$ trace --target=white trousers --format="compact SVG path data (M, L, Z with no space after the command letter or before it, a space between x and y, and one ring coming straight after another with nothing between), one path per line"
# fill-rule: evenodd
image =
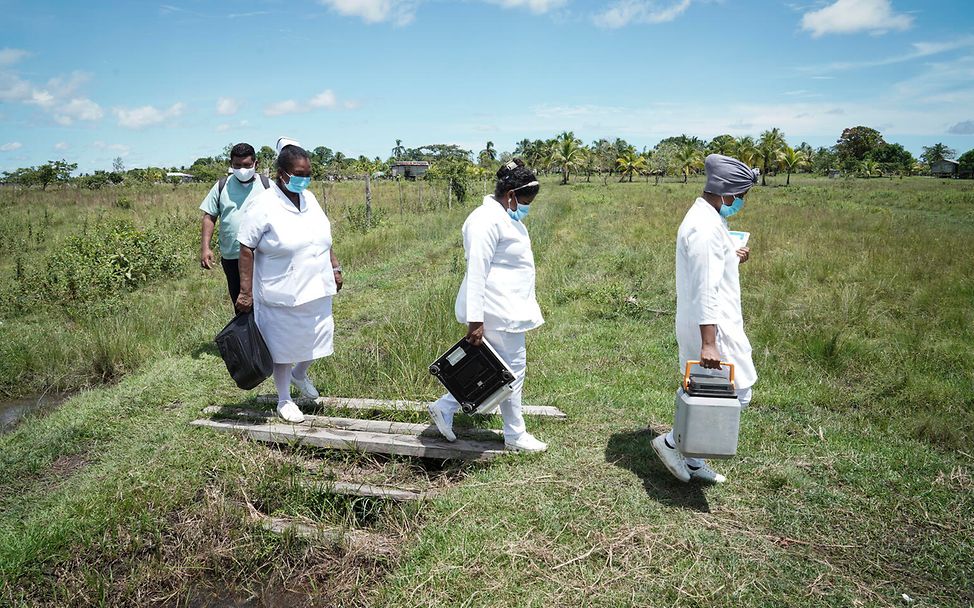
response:
M738 390L738 400L741 402L742 410L747 408L752 398L752 387ZM685 460L687 465L694 468L702 467L705 463L704 459L690 457L686 457ZM666 443L671 446L676 446L676 442L673 433L672 428L666 436Z
M510 368L514 374L513 391L510 397L500 403L499 407L503 421L503 432L506 441L515 441L527 432L522 412L522 392L526 368L526 336L524 332L516 333L485 329L484 336L500 357ZM461 409L460 403L448 392L432 405L441 410L448 424L452 426L454 414Z

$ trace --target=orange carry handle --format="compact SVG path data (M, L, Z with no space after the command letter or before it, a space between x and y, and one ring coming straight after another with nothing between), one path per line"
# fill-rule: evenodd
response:
M698 360L689 360L686 365L685 374L683 384L683 388L686 392L688 390L690 371L693 365L702 363ZM729 368L729 380L733 386L734 384L734 364L727 362L721 361L720 364L723 368L725 366Z

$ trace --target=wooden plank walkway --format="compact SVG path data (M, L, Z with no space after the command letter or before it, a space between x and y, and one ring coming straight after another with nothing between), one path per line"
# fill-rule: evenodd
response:
M303 424L314 428L335 428L353 431L361 431L374 433L405 434L437 438L443 437L433 424L422 424L351 418L318 416L306 414ZM252 421L273 420L283 424L274 411L228 406L210 406L203 409L203 413L217 417ZM454 429L458 437L491 441L504 439L502 431L488 429L465 427L458 427Z
M268 419L258 422L243 420L228 421L207 419L194 420L191 424L220 432L242 434L258 441L273 443L294 443L316 447L440 459L485 460L505 454L503 440L486 441L471 439L460 439L451 443L440 437L426 434L431 426L351 419L328 419L333 426L338 421L343 421L344 427L326 426L316 417L307 416L304 424L294 424ZM384 431L366 430L380 424Z
M426 413L428 404L424 402L397 400L382 400L354 398L321 397L317 399L294 399L297 404L304 407L315 405L325 408L371 410L421 412ZM557 407L551 406L542 406L522 405L522 411L524 415L552 417L558 419L567 419L567 415ZM259 403L276 405L278 397L271 395L261 395L256 398Z

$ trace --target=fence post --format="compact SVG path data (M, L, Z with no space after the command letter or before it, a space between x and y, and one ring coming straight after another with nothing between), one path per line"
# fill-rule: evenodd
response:
M399 208L400 216L402 216L404 212L404 200L402 180L401 178L397 178L398 185L399 191Z
M365 182L365 196L366 224L366 230L371 229L372 206L371 177L369 173L366 173Z

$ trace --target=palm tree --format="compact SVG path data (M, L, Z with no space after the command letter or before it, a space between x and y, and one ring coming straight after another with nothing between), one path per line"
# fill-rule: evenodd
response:
M700 151L693 143L687 142L678 149L675 155L674 159L680 172L684 175L683 183L687 183L690 173L701 164L702 160Z
M806 168L810 168L814 165L815 152L814 148L804 141L796 149L796 150L802 158L803 164Z
M792 172L804 165L805 160L802 154L796 150L786 145L780 154L780 161L781 165L786 171L786 186L790 186L790 176Z
M396 139L396 146L392 150L392 157L398 160L401 159L405 152L405 148L402 144L402 139Z
M528 156L531 148L532 142L528 139L525 138L518 142L515 147L514 152L514 156L523 158Z
M552 147L551 159L551 166L558 165L562 174L562 184L568 184L571 172L580 166L583 160L583 151L580 140L576 139L572 132L564 132L556 141Z
M586 183L590 183L592 173L598 169L598 161L595 150L588 147L582 146L581 151L581 161L580 165L586 176Z
M646 158L633 150L629 150L616 159L616 164L622 176L621 182L628 176L628 181L632 183L634 174L640 173L646 169Z
M742 136L734 141L732 148L732 152L734 156L746 164L753 166L757 153L757 147L752 136Z
M882 177L882 172L878 162L871 159L865 159L860 166L860 174L864 177L868 178L875 177Z
M777 164L783 149L786 145L783 133L778 128L774 128L763 132L757 147L757 158L762 162L762 186L766 185L766 176L770 168Z
M735 146L735 139L730 135L721 135L714 138L709 145L709 152L724 155L732 154Z
M494 146L493 142L487 141L485 148L479 154L479 158L481 166L485 166L496 160L497 155Z

